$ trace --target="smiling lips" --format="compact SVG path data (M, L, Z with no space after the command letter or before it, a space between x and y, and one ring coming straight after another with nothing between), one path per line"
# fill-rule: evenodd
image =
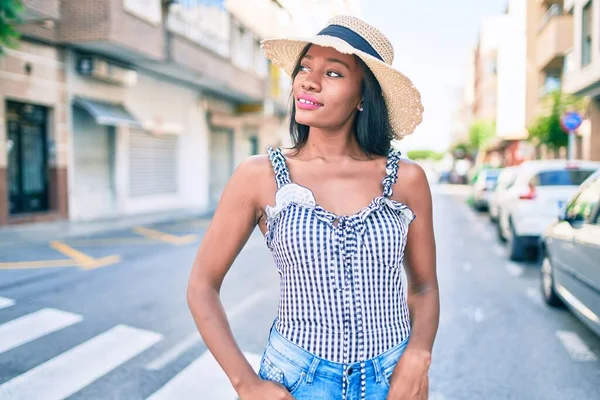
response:
M317 109L323 107L323 104L318 102L316 99L310 96L305 95L301 95L297 97L297 101L296 103L298 108L308 110L312 110Z

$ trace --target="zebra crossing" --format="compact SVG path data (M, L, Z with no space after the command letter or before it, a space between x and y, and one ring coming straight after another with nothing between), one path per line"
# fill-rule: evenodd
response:
M125 325L117 325L5 382L0 381L0 400L58 400L67 398L84 389L112 371L145 352L164 339L162 334ZM138 394L136 398L145 398L149 400L184 399L198 399L200 394L202 399L213 400L234 400L238 397L210 352L204 353L171 378L161 387L149 394ZM52 308L45 308L0 324L0 368L2 364L2 354L33 342L50 334L60 334L66 327L75 328L84 321L84 316ZM253 367L258 370L261 355L251 353L244 353ZM0 297L0 313L5 309L15 306L16 302L11 299Z

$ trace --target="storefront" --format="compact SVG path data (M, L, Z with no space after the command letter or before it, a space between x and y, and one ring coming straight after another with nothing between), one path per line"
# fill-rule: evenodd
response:
M198 100L198 93L155 76L135 70L136 78L128 83L107 82L72 71L72 115L73 137L70 181L73 186L69 199L71 220L88 220L180 209L202 210L208 208L208 132L203 112ZM78 56L74 53L74 66Z

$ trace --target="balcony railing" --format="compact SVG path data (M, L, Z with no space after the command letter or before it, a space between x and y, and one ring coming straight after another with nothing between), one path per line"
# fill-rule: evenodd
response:
M564 11L563 10L563 6L559 4L552 4L547 11L540 21L539 30L543 29L548 22L554 17L560 16L563 15Z

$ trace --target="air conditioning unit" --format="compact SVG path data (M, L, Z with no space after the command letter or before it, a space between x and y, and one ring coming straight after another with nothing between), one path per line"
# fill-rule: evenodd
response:
M77 70L79 74L109 83L129 87L131 87L135 85L137 81L137 72L133 69L119 65L102 57L83 55L78 57L77 62Z

